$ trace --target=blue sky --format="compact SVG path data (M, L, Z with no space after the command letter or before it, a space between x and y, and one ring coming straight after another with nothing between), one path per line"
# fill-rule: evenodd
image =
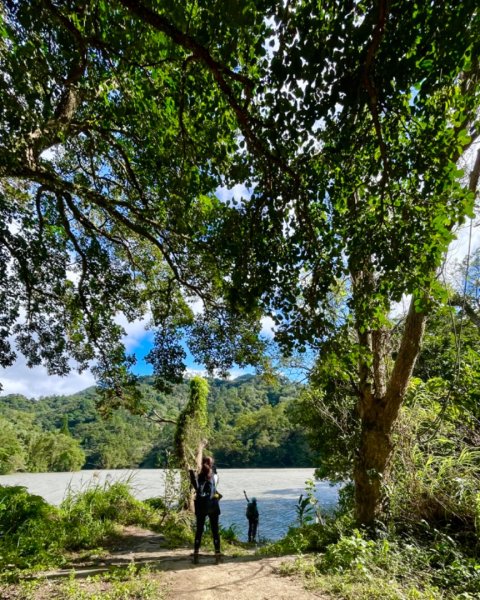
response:
M63 377L49 375L44 367L28 368L24 357L19 355L15 364L8 368L0 370L0 378L3 388L1 394L21 394L28 397L37 397L56 394L61 395L68 395L84 389L95 384L92 374L87 370L80 374L73 369L67 376ZM145 329L148 320L138 321L129 324L124 317L120 316L118 320L125 330L124 344L128 353L133 354L137 357L137 363L132 370L138 375L148 375L152 373L152 367L144 361L144 357L152 347L153 336L151 331ZM205 375L205 366L195 362L185 345L187 353L186 364L187 372L198 372ZM232 378L236 377L246 373L254 373L253 368L243 369L234 366L230 372ZM272 320L265 319L262 334L271 335Z
M135 347L131 350L135 355L137 359L137 362L131 371L138 375L152 375L152 366L145 361L144 359L152 347L152 336L146 331L146 335L139 339ZM183 347L187 355L185 361L187 371L204 372L205 368L203 364L197 363L192 355L189 351L186 343L182 343ZM245 373L254 373L254 368L241 369L235 366L231 369L231 375L236 376Z

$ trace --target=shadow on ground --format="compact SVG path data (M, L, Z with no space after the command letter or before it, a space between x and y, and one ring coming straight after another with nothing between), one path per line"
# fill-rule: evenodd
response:
M38 579L84 578L114 571L116 572L129 569L133 563L140 568L147 565L152 572L159 571L200 569L204 567L210 567L216 564L214 554L202 554L198 564L193 564L191 550L166 550L160 555L152 550L152 556L135 556L135 552L128 552L125 556L117 555L89 561L82 560L81 562L72 561L67 567L54 571L35 574L27 579ZM223 556L220 564L253 562L262 560L266 558L253 554L237 556Z

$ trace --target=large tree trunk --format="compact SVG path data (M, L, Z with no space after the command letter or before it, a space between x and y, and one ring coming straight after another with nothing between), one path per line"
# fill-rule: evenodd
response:
M355 492L355 516L358 524L370 527L379 519L382 511L382 479L386 471L392 448L390 433L381 421L383 411L379 410L377 420L362 419L360 443L354 472Z
M415 311L414 297L412 298L401 342L391 375L387 375L386 360L389 350L388 331L382 330L359 334L360 345L364 351L359 368L359 399L358 408L361 421L361 432L357 458L354 470L355 496L355 509L357 524L372 527L381 514L382 506L382 482L387 470L393 447L391 438L393 426L404 398L414 365L418 355L425 324L425 313Z

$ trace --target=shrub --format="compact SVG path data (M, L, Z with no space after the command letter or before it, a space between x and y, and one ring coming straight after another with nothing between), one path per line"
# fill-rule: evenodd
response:
M348 514L335 518L331 516L327 516L323 523L312 524L299 527L291 527L284 538L276 542L268 544L259 551L264 554L282 555L294 553L313 552L317 552L324 551L329 545L338 541L343 533L349 532L352 527L352 517Z
M131 495L128 484L123 481L111 484L107 483L103 486L92 486L78 493L70 492L59 509L49 505L39 496L32 495L23 487L0 487L0 566L11 565L22 568L37 565L47 565L61 562L65 550L96 547L115 531L118 524L127 525L132 524L159 527L159 516L152 507L136 499ZM177 526L176 536L183 540L186 535L192 537L191 528L179 531ZM171 538L175 528L170 524Z
M408 404L402 409L396 432L395 453L387 483L390 489L390 511L393 518L400 523L418 523L425 521L438 526L449 524L472 531L478 521L478 491L480 484L480 449L468 443L465 429L453 406L444 410L435 398L442 393L441 381L436 378L425 383L414 379L409 392Z
M234 542L238 541L238 537L240 532L239 525L231 524L227 527L219 526L220 534L221 539L227 542Z
M98 485L92 486L79 493L69 492L61 505L61 509L65 519L68 523L67 547L71 548L92 547L99 543L102 539L115 531L117 524L125 525L138 524L146 526L150 525L156 519L154 510L144 503L134 498L131 493L128 483L123 482L107 483L102 486Z
M11 535L17 532L26 522L43 518L52 512L52 508L42 497L30 494L25 487L20 486L2 487L0 489L0 534L3 536Z
M161 530L169 547L174 547L184 545L189 545L193 544L194 538L194 518L192 514L186 511L179 512L172 512L167 515L162 525Z
M353 567L364 567L372 560L374 551L376 550L376 545L374 541L365 539L357 529L349 536L341 537L337 542L328 546L326 552L319 560L318 567L321 572L328 572L341 573Z
M144 504L148 505L149 506L153 509L158 511L162 511L162 512L167 510L167 507L163 498L159 497L153 497L145 500L144 499Z
M63 543L64 531L60 511L46 503L41 497L28 493L25 487L17 486L10 487L0 487L0 566L11 565L19 567L27 567L37 563L49 564L58 560L58 552Z
M390 534L377 540L369 539L363 531L355 530L350 534L341 536L337 542L329 545L324 554L317 557L315 564L318 573L340 586L336 591L341 593L344 598L365 598L399 597L412 598L476 598L480 592L480 563L473 557L465 555L464 549L456 540L437 530L431 528L429 537L425 536L419 541L418 533L413 537ZM386 595L387 583L396 591L392 596Z

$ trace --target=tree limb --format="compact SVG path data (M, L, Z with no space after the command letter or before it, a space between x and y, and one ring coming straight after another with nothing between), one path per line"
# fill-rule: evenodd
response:
M144 226L140 220L132 220L123 211L118 210L118 206L129 209L130 205L108 199L97 191L60 178L54 173L44 170L25 167L14 170L9 176L37 182L56 193L66 193L86 199L103 210L118 223L147 240L160 250L161 254L179 283L207 302L212 300L203 287L195 284L183 277L180 268L174 261L173 254L168 247L168 243L162 239L162 232L157 229L154 230L155 234Z
M425 329L426 317L425 308L418 312L415 303L417 297L413 294L410 304L409 311L406 318L404 330L397 356L387 387L384 399L386 422L390 425L394 422L406 391L407 386L420 350L421 343Z
M177 424L177 420L175 419L170 419L165 417L161 415L154 409L153 408L151 412L148 416L148 418L154 422L159 423L159 424L166 423Z

